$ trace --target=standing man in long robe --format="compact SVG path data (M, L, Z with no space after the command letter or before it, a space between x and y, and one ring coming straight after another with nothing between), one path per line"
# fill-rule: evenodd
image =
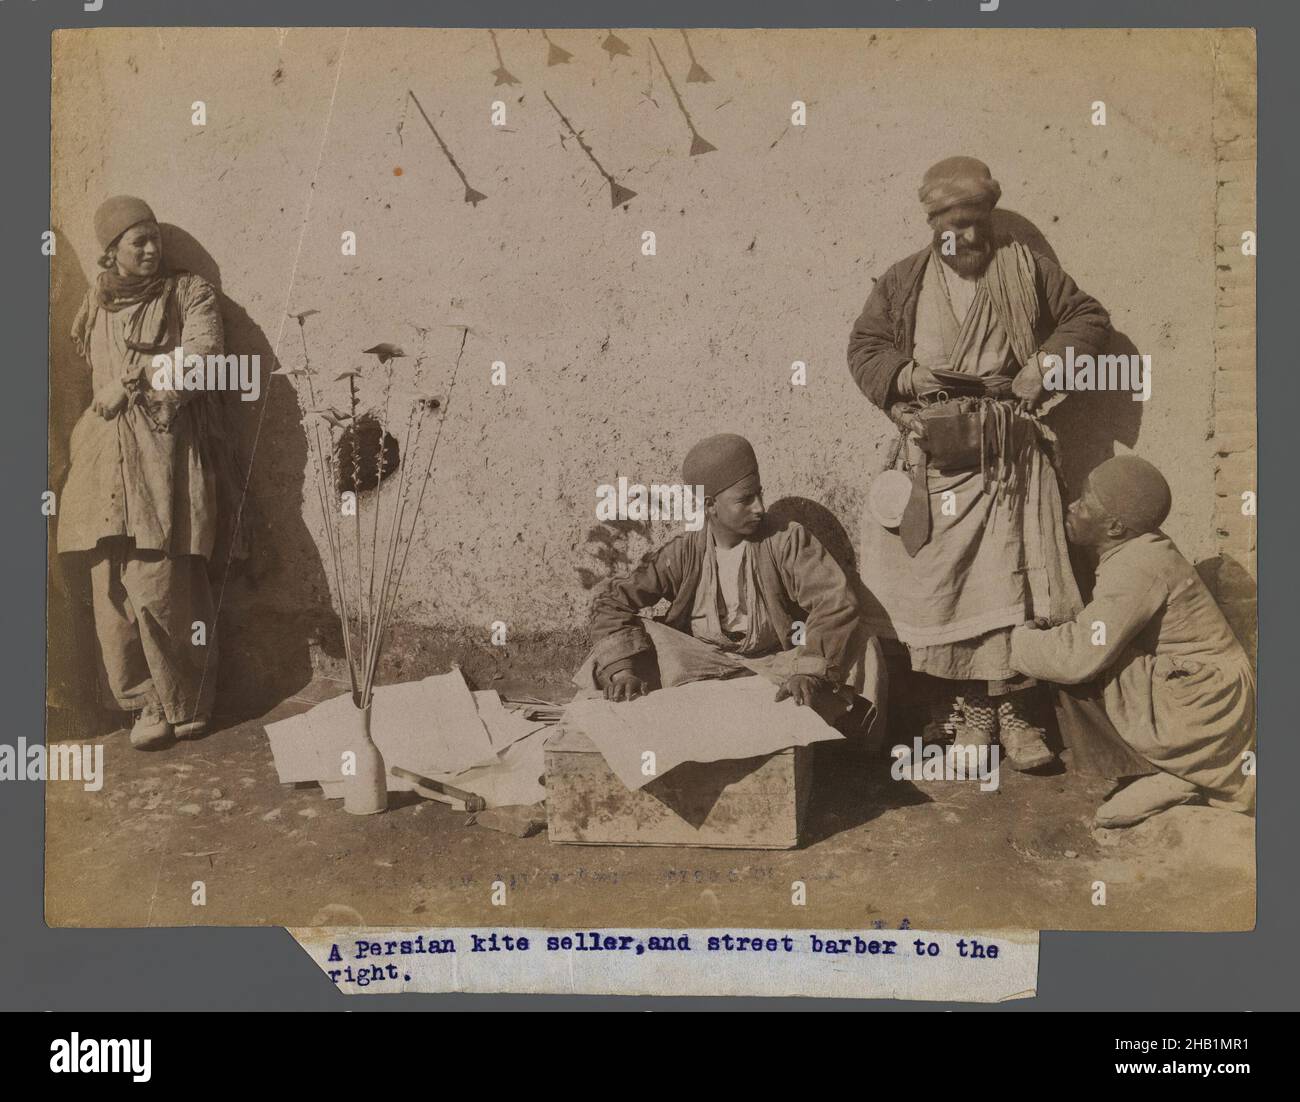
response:
M1078 763L1084 759L1110 767L1094 769L1115 779L1138 777L1107 799L1095 814L1098 827L1129 827L1167 808L1196 800L1250 814L1255 806L1255 775L1249 764L1255 736L1255 679L1251 663L1197 571L1159 529L1170 509L1171 497L1167 481L1153 465L1135 456L1121 456L1097 466L1066 518L1070 540L1099 556L1093 600L1072 621L1053 627L1023 626L1012 632L1012 666L1028 675L1080 688L1060 694L1062 729Z
M1045 398L1044 356L1102 352L1111 332L1107 312L1050 259L994 235L992 214L1002 192L986 165L970 157L951 157L927 170L919 194L933 234L932 244L892 266L875 285L853 329L847 354L850 371L865 396L899 423L915 490L898 531L866 517L862 537L862 577L886 613L868 627L907 644L913 670L940 680L931 720L955 731L958 743L980 745L1000 739L1009 765L1028 770L1052 760L1026 694L1035 684L1010 665L1010 629L1042 615L1058 622L1076 613L1081 602L1068 560L1058 481L1048 453L1050 435L1035 414ZM985 450L963 469L927 464L928 441L920 415L945 389L952 390L954 374L968 379L978 396L964 407L1000 426L997 436L1014 454Z
M82 304L71 336L92 375L93 399L71 434L69 474L59 501L57 536L58 553L82 553L89 569L102 678L118 709L136 714L129 740L137 749L204 734L211 716L216 682L216 624L207 566L217 542L218 479L223 468L216 394L153 387L153 356L180 348L200 357L223 352L222 318L215 288L197 274L169 270L164 261L160 228L150 207L140 198L119 195L105 201L94 216L103 270Z

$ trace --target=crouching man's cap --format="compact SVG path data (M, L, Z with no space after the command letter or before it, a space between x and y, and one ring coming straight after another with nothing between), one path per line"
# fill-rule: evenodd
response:
M962 203L986 203L991 207L996 206L1001 196L1000 184L992 178L988 166L978 159L964 156L954 156L934 164L924 175L918 196L929 217Z
M1171 491L1165 478L1154 465L1136 456L1124 455L1109 459L1094 469L1088 477L1088 484L1104 509L1132 531L1139 534L1155 531L1167 519L1171 506Z
M701 440L690 449L683 463L683 481L687 486L703 485L705 496L714 497L751 474L758 474L758 464L753 448L745 438L735 434L719 434Z

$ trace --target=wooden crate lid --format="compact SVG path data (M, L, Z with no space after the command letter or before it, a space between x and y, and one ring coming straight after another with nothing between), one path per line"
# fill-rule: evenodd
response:
M596 745L585 733L562 720L547 738L543 749L550 751L585 753L599 753Z

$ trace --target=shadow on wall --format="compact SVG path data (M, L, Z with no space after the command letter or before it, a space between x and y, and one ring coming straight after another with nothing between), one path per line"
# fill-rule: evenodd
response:
M1221 554L1197 563L1196 568L1202 579L1210 590L1252 663L1257 663L1258 624L1257 581L1242 564L1230 556Z
M633 561L629 549L630 539L634 534L648 540L652 530L650 522L625 519L616 519L601 522L588 529L586 540L588 549L601 568L600 572L580 565L576 570L583 589L590 590L601 589L613 578L628 572L636 565Z
M247 560L213 564L214 588L220 599L221 651L217 706L220 717L228 722L260 716L285 697L309 683L312 676L310 644L333 619L324 563L303 517L303 483L308 451L292 386L284 376L271 375L278 364L267 336L240 304L224 293L219 267L204 247L183 229L164 222L164 254L170 267L191 271L210 281L220 294L227 354L258 356L260 396L254 403L227 394L228 420L236 433L239 474L248 489L233 496L244 503L239 517L249 545Z
M99 663L91 606L88 566L85 555L60 555L56 553L57 510L47 543L47 739L80 739L104 733L114 727L95 690ZM59 227L54 227L57 249L51 261L51 306L50 315L48 487L60 495L69 469L69 441L77 420L89 407L92 395L91 376L88 365L77 355L69 334L88 287L80 259Z
M1067 488L1067 502L1077 495L1088 473L1102 462L1114 455L1117 442L1131 449L1138 439L1144 403L1133 400L1130 392L1098 391L1072 395L1047 417L1048 424L1058 433L1062 469ZM1034 253L1045 256L1067 270L1040 229L1032 222L1013 210L994 210L994 230L1025 245ZM1138 349L1126 334L1115 331L1104 354L1139 355Z
M824 546L832 558L856 587L861 588L857 565L857 556L851 540L841 520L827 508L814 500L797 496L787 496L774 501L767 509L768 516L776 527L791 521L801 524Z
M776 526L791 520L800 523L825 547L828 553L845 574L856 595L863 617L886 621L889 616L861 579L854 545L842 521L831 510L817 502L804 497L790 496L775 501L768 509L768 515ZM904 676L907 664L904 651L894 639L882 639L881 643L889 668L889 676L893 680ZM894 706L896 698L891 692L890 707Z
M1073 394L1047 416L1047 422L1058 433L1062 467L1070 500L1077 496L1088 474L1098 465L1116 454L1116 443L1133 450L1138 440L1145 403L1133 400L1132 393L1119 391L1098 391ZM1128 356L1141 354L1132 340L1124 333L1115 331L1104 353Z
M1118 391L1098 391L1072 394L1056 409L1050 412L1044 420L1058 435L1060 465L1065 484L1061 494L1064 508L1078 496L1089 473L1099 465L1116 454L1116 443L1123 444L1126 449L1134 449L1139 435L1144 403L1133 400L1131 393ZM1085 601L1090 600L1095 580L1095 563L1070 544L1069 554L1081 595ZM1115 330L1105 352L1109 354L1139 355L1137 348L1126 334Z
M1078 494L1088 474L1101 463L1115 455L1117 442L1129 450L1135 447L1140 431L1144 403L1133 400L1131 392L1094 391L1072 394L1044 419L1058 435L1061 473L1064 480L1063 505L1068 505ZM1055 250L1035 224L1015 211L998 209L994 213L994 230L1022 243L1032 251L1061 264ZM1091 593L1094 575L1093 564L1087 562L1071 548L1071 560L1081 591L1086 601ZM1127 334L1115 330L1103 354L1130 356L1141 355Z
M992 217L994 235L1008 237L1024 245L1033 253L1046 256L1059 265L1059 258L1045 237L1033 222L1013 210L995 207Z

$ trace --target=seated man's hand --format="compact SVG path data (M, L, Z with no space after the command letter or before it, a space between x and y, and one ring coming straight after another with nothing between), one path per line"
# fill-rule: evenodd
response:
M604 690L606 699L613 701L630 701L647 693L648 689L644 681L631 670L621 670L610 676L605 685Z
M798 706L811 706L816 695L822 688L824 684L823 679L814 675L804 674L795 674L788 677L778 690L774 700L779 702L792 697Z

